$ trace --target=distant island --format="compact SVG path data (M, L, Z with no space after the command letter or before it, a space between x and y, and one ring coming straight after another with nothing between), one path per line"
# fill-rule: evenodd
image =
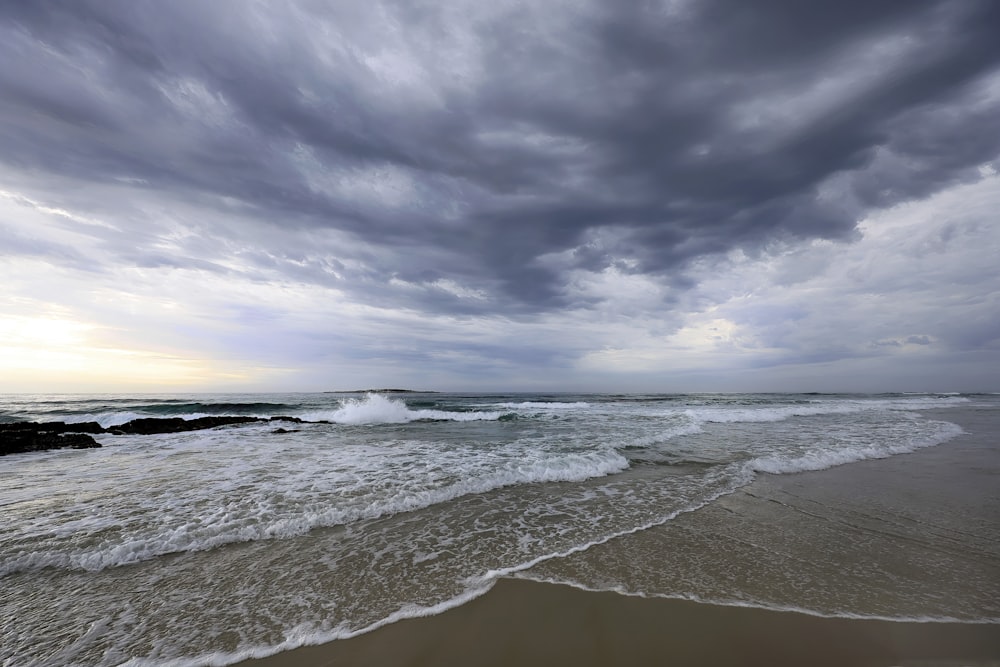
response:
M394 388L381 388L379 389L342 390L330 391L326 391L321 393L336 394L371 393L396 393L419 394L426 394L441 393L437 391L423 390L417 390Z

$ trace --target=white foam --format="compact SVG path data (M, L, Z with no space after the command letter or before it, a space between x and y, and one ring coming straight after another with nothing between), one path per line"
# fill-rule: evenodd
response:
M674 439L688 435L694 435L703 432L703 428L700 424L692 422L692 423L679 424L670 428L665 429L653 435L638 437L633 438L626 442L621 443L622 446L633 448L644 448L662 444Z
M307 645L316 645L357 636L405 619L437 615L453 608L461 606L489 592L500 578L507 577L550 559L568 556L621 536L641 531L666 522L685 512L693 511L734 490L735 486L709 497L705 501L669 514L660 520L629 530L616 533L595 541L556 553L550 553L510 567L491 570L480 575L465 579L463 591L455 596L432 605L405 604L383 618L362 628L352 629L342 626L324 631L316 631L311 628L293 628L287 632L285 641L271 646L255 646L232 652L217 652L194 657L165 660L159 659L133 658L121 667L194 667L198 665L213 665L221 667L252 658L263 658Z
M296 416L307 421L325 421L348 425L407 423L420 420L453 421L496 421L506 413L501 411L473 411L467 412L432 410L410 410L402 399L391 399L379 394L370 393L363 399L346 398L338 409L313 411L301 413Z
M782 474L820 470L864 460L885 458L899 454L910 453L918 449L937 445L952 439L963 432L960 426L947 422L936 422L941 426L936 434L861 446L840 447L829 449L814 449L791 456L778 454L755 458L749 465L753 471L775 474Z
M701 604L803 614L819 618L840 619L872 620L905 623L951 623L974 624L999 624L1000 618L992 617L969 619L946 616L892 616L846 612L826 612L798 606L782 605L759 601L750 601L727 598L706 598L690 594L649 593L642 591L632 591L620 586L594 587L572 580L534 575L529 572L519 572L510 576L517 578L542 583L567 586L588 592L611 592L628 597L636 597L646 599L664 599L689 601Z
M414 464L409 479L393 482L390 477L376 477L351 485L350 477L362 472L364 463L374 468L390 464L372 452L370 461L356 460L343 476L329 479L328 486L341 485L347 497L323 495L320 488L313 503L304 503L293 510L276 511L272 497L281 497L313 475L311 471L289 478L282 486L262 489L257 495L221 506L212 512L188 515L189 520L156 526L140 525L113 535L114 542L97 548L67 549L66 537L95 535L108 526L108 518L97 515L83 519L70 529L53 535L55 548L10 552L0 560L0 575L47 567L93 571L145 561L170 553L208 550L232 543L297 537L317 528L343 525L362 520L379 518L444 503L464 495L485 493L503 487L523 484L578 481L615 474L629 467L629 461L614 450L609 450L529 457L527 452L521 451L502 459L467 462L463 472L461 458L431 460L424 450L412 451L406 461ZM183 507L165 506L162 511L186 512ZM240 479L237 469L232 470L233 478Z
M77 415L64 418L65 423L76 423L95 422L104 428L120 425L132 420L150 416L128 411L114 412L93 414Z
M826 415L851 414L874 411L907 411L951 407L967 403L969 399L962 397L938 397L923 396L898 399L851 399L829 400L790 405L736 408L729 406L705 407L694 407L685 409L683 413L695 422L708 423L762 423L783 421L790 418Z
M480 577L471 578L468 583L493 580L520 572L552 559L563 558L586 551L591 548L621 537L645 531L668 522L680 515L700 509L750 483L753 479L752 474L746 471L738 471L730 477L728 484L721 489L707 495L699 501L677 510L669 512L653 520L618 531L611 532L599 538L564 550L547 553L526 561L507 567L490 570Z
M288 630L284 641L274 645L258 645L231 652L214 652L187 658L160 659L152 658L133 658L123 663L119 667L198 667L202 666L223 667L250 659L264 658L305 646L317 645L362 635L402 620L438 615L446 611L463 605L483 595L493 588L495 580L484 581L476 586L470 586L457 595L433 605L405 604L396 611L377 621L362 628L354 629L341 625L331 630L316 630L308 625Z
M473 411L411 410L403 400L391 398L375 393L369 393L362 399L346 398L336 409L303 411L294 415L306 421L329 422L348 425L408 423L421 420L432 421L488 421L497 420L511 411ZM64 420L68 423L96 422L105 428L120 425L135 419L146 418L155 418L159 419L178 418L189 420L211 416L236 416L236 414L223 411L214 413L144 414L131 411L124 411L70 416ZM268 418L274 415L261 413L249 414L241 413L237 416Z

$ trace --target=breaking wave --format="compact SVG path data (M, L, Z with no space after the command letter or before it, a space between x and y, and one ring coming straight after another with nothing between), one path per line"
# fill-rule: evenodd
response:
M307 421L326 421L340 424L353 425L407 423L417 421L494 421L510 413L507 411L450 411L426 409L411 410L402 399L392 399L376 393L369 393L362 399L344 399L339 409L306 412L296 415Z

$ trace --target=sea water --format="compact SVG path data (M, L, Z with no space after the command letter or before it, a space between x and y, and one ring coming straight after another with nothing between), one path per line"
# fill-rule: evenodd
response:
M485 593L499 576L515 574L637 594L691 596L686 582L666 575L682 571L675 559L693 562L712 545L656 531L676 525L692 531L712 521L727 496L762 476L814 471L946 445L963 430L947 419L948 411L976 408L1000 416L1000 397L983 395L761 395L579 395L319 394L0 396L0 421L96 421L107 428L140 417L291 416L305 423L261 422L173 434L96 436L102 449L39 452L0 457L0 658L4 665L151 665L220 664L356 634L401 618L436 613ZM715 601L793 609L828 615L996 621L1000 613L992 597L913 594L885 582L893 595L812 596L794 586L758 593L751 582L716 575L697 592ZM879 584L863 577L852 584L867 590Z

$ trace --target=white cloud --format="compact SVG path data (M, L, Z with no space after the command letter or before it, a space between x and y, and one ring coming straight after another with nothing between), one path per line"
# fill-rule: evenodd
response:
M603 345L581 355L579 369L613 376L631 373L659 376L664 383L675 386L670 373L696 373L712 379L713 388L771 388L776 380L804 388L837 388L908 389L907 383L920 383L922 389L935 389L934 381L949 382L960 375L957 364L951 374L941 372L951 359L958 364L968 348L992 348L994 362L1000 359L1000 274L995 270L1000 242L1000 228L993 221L1000 204L1000 178L990 174L977 183L959 186L930 198L878 212L860 223L861 239L852 243L815 242L781 248L754 259L737 252L724 259L705 261L691 273L699 286L683 298L688 307L676 329L655 331L655 322L627 318L597 337ZM846 371L829 365L843 361Z
M531 316L429 314L420 310L364 303L351 293L291 275L284 263L273 268L208 253L213 244L202 244L203 259L228 264L226 273L179 266L138 266L116 263L109 247L93 240L109 228L81 224L72 236L61 224L77 214L41 203L5 209L5 216L21 215L19 230L30 229L40 238L85 249L102 268L97 274L42 258L3 259L0 298L5 313L0 360L5 391L21 387L111 385L325 389L400 382L432 388L515 388L664 389L942 389L933 382L949 383L948 368L961 369L972 380L983 375L967 357L972 348L1000 359L1000 280L995 267L1000 235L993 213L1000 208L1000 177L993 174L930 198L873 214L859 224L860 239L852 243L815 242L774 248L754 258L740 253L701 262L689 269L696 288L674 294L652 276L628 273L626 264L597 271L573 270L570 288L583 307ZM461 300L482 302L486 293L445 278L423 284L398 282L397 288L435 289ZM166 226L150 236L175 255L187 246L185 229Z

